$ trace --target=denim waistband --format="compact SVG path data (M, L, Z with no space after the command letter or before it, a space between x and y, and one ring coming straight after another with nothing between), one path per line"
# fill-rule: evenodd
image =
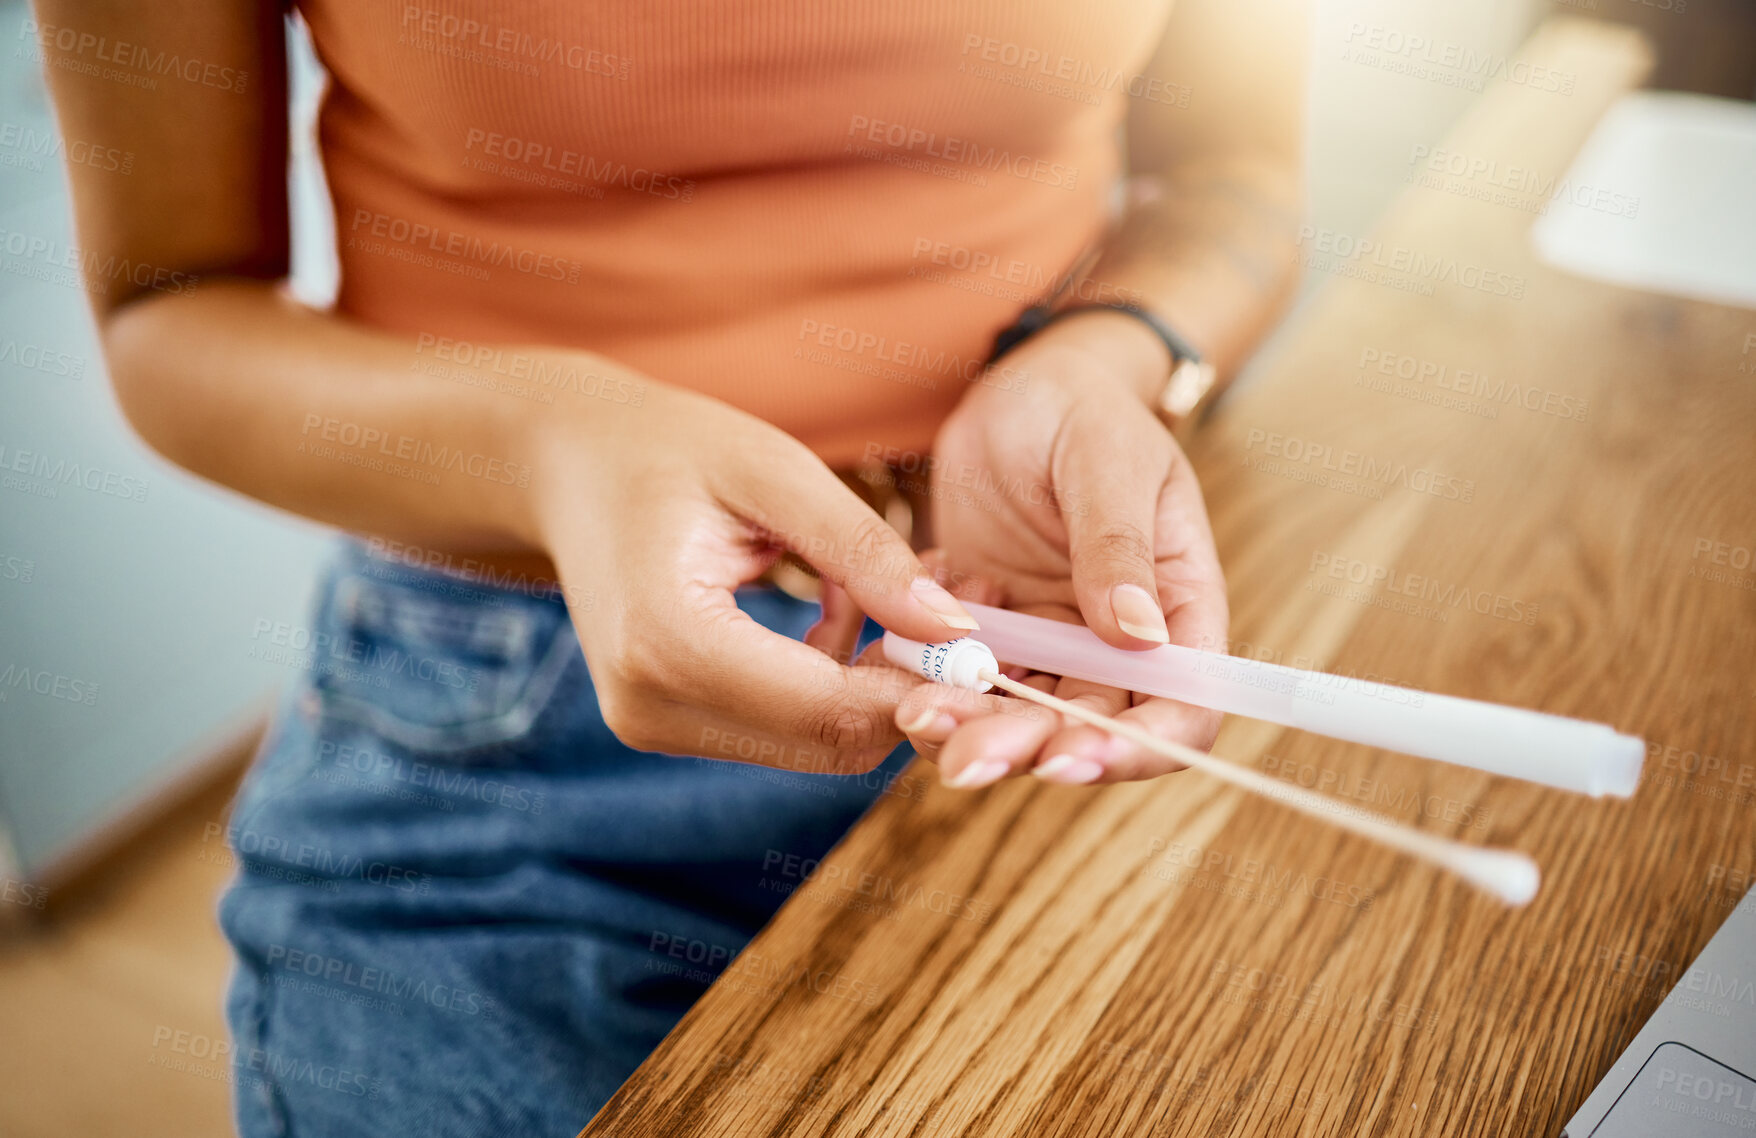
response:
M561 585L547 578L534 578L522 572L506 570L465 555L445 554L442 559L424 557L411 547L372 539L365 541L352 537L342 540L335 567L345 573L359 575L440 598L492 606L510 603L530 603L565 607L567 596ZM575 595L575 600L586 599L581 595Z

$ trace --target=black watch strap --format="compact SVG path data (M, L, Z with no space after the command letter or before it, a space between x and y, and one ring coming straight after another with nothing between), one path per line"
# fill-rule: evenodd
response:
M1053 310L1045 304L1027 308L1017 321L996 336L990 362L996 361L1016 346L1056 320L1074 313L1096 309L1123 312L1145 323L1164 344L1170 354L1173 368L1185 362L1200 364L1203 360L1198 352L1154 313L1138 305L1126 302L1090 302Z

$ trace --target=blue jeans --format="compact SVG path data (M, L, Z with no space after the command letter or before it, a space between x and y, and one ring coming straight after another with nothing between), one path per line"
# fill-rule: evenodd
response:
M238 796L228 829L240 872L220 903L220 922L237 955L228 1003L238 1128L243 1136L423 1134L423 1138L576 1134L786 898L801 860L821 857L880 794L922 795L914 777L898 778L906 747L869 775L814 775L809 748L769 756L779 767L633 752L606 729L564 603L531 589L483 586L374 559L350 542L326 576L311 626L270 636L302 670ZM765 589L740 594L742 608L767 627L797 638L817 616L817 607ZM755 740L718 735L703 742L712 753L757 755Z

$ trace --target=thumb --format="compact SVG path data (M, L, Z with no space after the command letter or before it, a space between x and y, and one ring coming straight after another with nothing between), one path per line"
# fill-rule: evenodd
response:
M1171 459L1166 439L1124 437L1128 432L1117 430L1110 439L1083 439L1081 448L1061 461L1057 481L1063 520L1068 532L1072 582L1079 609L1087 625L1107 643L1123 648L1141 648L1169 642L1168 630L1156 582L1155 530L1158 499L1166 480Z

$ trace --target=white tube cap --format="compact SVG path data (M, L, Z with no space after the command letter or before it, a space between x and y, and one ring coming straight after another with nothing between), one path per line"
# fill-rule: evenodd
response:
M983 670L998 672L998 663L992 652L986 645L966 637L946 642L930 644L908 640L888 631L883 638L883 654L888 661L927 679L982 693L991 690L992 684L978 677Z

